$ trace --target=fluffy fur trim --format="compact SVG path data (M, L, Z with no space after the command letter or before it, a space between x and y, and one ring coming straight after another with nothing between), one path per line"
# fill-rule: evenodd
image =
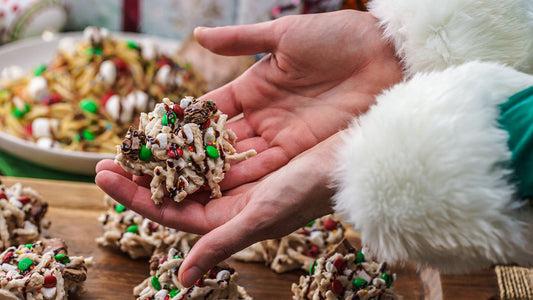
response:
M377 97L377 103L364 115L354 121L346 132L345 143L339 153L339 166L333 176L338 189L334 198L336 211L360 233L365 249L380 260L392 263L410 261L434 267L446 272L454 273L483 268L495 263L517 263L523 265L533 265L533 240L532 227L533 213L529 207L513 199L515 188L507 180L510 171L501 164L511 158L506 143L509 134L498 126L499 106L512 94L533 85L533 76L518 72L511 68L491 63L472 62L461 66L427 74L419 73L410 80L399 84Z
M417 72L423 71L442 70L451 65L456 65L475 60L499 62L513 67L527 73L533 73L533 0L484 0L480 1L450 0L436 2L428 0L374 0L369 5L369 11L379 19L384 29L385 37L392 40L409 76Z

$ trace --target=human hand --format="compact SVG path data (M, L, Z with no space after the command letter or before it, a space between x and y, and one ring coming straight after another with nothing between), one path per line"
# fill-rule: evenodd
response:
M253 148L258 152L257 156L234 165L221 183L222 190L229 189L255 180L283 166L292 158L347 126L352 117L365 112L374 101L374 97L382 90L401 80L401 67L392 47L382 39L382 33L377 26L377 20L370 13L348 10L331 13L291 16L264 23L216 28L199 28L194 32L199 44L216 53L226 55L245 55L268 52L267 55L236 80L200 98L215 100L219 109L230 117L243 113L243 118L227 124L239 137L236 148L239 152Z
M195 244L186 257L179 271L180 281L186 286L190 286L203 274L218 263L240 250L258 241L285 236L312 220L332 212L330 198L333 194L330 184L329 175L335 164L335 147L342 142L338 133L295 158L288 164L259 181L240 186L226 192L222 198L212 199L204 205L194 199L194 195L189 196L178 204L167 198L159 206L150 201L149 179L142 177L133 177L109 160L104 160L97 165L96 183L111 197L131 209L158 223L181 230L205 235Z

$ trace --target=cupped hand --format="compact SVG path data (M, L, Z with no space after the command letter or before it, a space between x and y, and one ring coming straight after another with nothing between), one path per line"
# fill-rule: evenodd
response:
M310 15L287 16L277 20L258 24L230 26L217 28L196 28L195 37L201 45L216 53L226 55L246 55L260 53L269 53L238 78L230 83L201 97L214 100L220 110L232 117L243 113L243 118L227 125L238 135L237 151L241 151L253 148L258 152L257 156L233 166L221 184L223 189L229 189L244 183L252 182L284 165L292 158L347 126L350 119L366 111L380 91L402 79L401 67L391 45L384 41L376 19L369 13L350 10Z
M189 252L179 270L179 278L183 285L190 286L205 273L214 266L238 251L258 241L285 236L312 220L332 212L330 199L333 194L330 184L329 175L335 164L335 148L342 142L337 134L298 156L285 166L258 181L240 186L226 192L222 198L213 199L204 205L192 198L187 198L178 204L167 198L161 205L155 205L150 199L149 181L142 177L133 177L109 160L101 161L97 167L96 183L109 195L119 202L131 209L158 223L181 230L204 235Z

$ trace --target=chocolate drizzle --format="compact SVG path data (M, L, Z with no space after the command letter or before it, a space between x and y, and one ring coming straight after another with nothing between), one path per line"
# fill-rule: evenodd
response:
M217 111L216 105L211 101L200 101L196 100L184 110L184 123L193 123L201 125L202 124L209 120L212 115Z
M121 145L121 149L124 155L133 160L138 160L139 156L142 146L146 144L146 137L143 131L134 130L130 128L127 133Z

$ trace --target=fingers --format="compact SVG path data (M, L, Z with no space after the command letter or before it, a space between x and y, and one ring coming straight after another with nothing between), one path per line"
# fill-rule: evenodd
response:
M231 166L230 170L226 173L225 178L220 184L222 190L230 189L242 184L254 181L276 170L289 162L290 156L280 147L273 147L260 152L255 156L247 160L238 163Z
M121 167L119 165L115 164L113 160L109 159L105 159L98 162L95 168L97 174L98 173L104 170L106 170L111 171L118 174L122 176L130 179L132 178L132 174L126 171Z
M241 215L220 226L203 236L193 247L186 257L179 270L179 279L182 284L187 287L192 286L194 282L219 262L225 260L234 253L250 245L256 241L257 236L251 236L248 225L249 221L244 218L243 215Z
M150 189L140 186L127 178L111 171L103 170L96 175L95 182L102 190L114 199L129 208L150 219L163 225L184 231L202 234L212 229L206 220L205 215L204 206L198 202L191 200L184 200L180 203L176 203L168 198L157 206L151 199L151 194Z
M239 25L219 27L212 28L202 27L195 28L194 35L197 41L204 47L215 53L223 55L250 55L268 52L273 52L277 45L279 40L280 34L277 35L275 21L266 22L248 25Z

